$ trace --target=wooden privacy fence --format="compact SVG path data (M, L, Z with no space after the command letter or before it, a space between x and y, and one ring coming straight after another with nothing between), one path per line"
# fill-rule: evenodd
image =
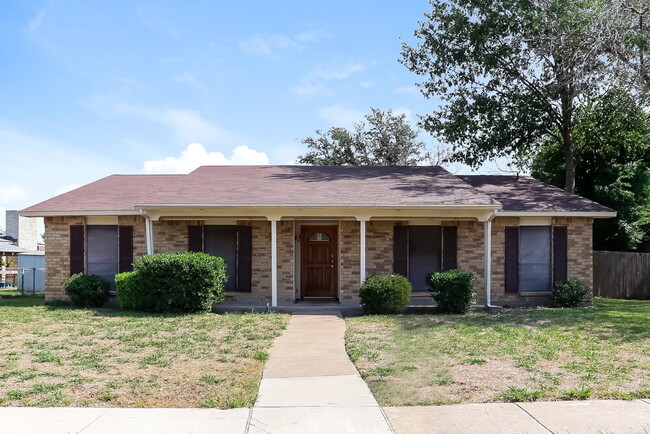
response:
M593 258L594 296L623 299L650 299L650 253L611 252L607 251L593 251Z

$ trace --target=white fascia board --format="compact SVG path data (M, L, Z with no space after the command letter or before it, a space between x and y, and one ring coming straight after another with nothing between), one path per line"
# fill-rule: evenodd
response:
M554 212L534 212L512 211L497 211L497 216L502 217L579 217L602 218L608 218L617 217L617 211L607 212L606 211L600 212L566 212L562 211Z
M127 211L123 210L119 211L112 211L108 210L104 211L98 211L49 211L48 212L42 211L19 211L19 215L26 217L40 217L63 216L111 216L134 215L141 215L141 212L139 210Z
M430 205L426 204L420 205L400 205L356 204L139 204L134 206L137 209L176 208L244 208L248 209L253 208L351 208L384 209L466 209L495 210L501 209L501 205L488 204L484 205Z

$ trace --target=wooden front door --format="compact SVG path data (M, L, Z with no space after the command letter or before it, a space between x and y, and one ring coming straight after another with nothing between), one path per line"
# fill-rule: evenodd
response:
M337 239L337 226L303 226L301 232L301 298L317 297L332 298L337 298L337 279L338 265L337 252L338 248Z

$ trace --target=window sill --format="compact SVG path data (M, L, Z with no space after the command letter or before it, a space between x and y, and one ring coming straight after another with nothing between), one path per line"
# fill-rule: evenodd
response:
M520 290L519 295L523 297L545 297L552 296L552 291L521 291Z

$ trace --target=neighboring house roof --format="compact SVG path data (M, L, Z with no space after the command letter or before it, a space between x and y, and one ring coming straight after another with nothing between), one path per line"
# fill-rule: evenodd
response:
M499 213L516 212L563 213L580 212L611 213L613 210L598 203L526 176L475 175L459 175L458 177L481 192L495 199L503 205Z
M282 206L323 207L334 206L367 207L440 207L457 208L470 207L517 212L579 212L612 213L609 208L527 177L497 176L456 176L437 166L398 167L394 166L204 166L186 175L113 175L32 206L20 212L28 215L83 214L92 212L135 213L139 208L156 207L238 206L249 207L277 207Z
M29 252L29 250L19 247L15 245L3 243L0 243L0 253L10 253L15 254L20 253Z

